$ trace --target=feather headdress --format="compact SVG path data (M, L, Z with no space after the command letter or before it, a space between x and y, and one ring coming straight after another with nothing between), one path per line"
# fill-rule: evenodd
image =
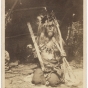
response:
M42 43L46 40L44 40L45 36L45 32L48 27L49 29L49 25L52 25L54 28L53 33L54 31L54 36L53 36L56 40L60 47L62 51L64 50L63 45L64 47L65 43L63 39L60 31L59 24L56 18L53 14L49 14L51 15L47 15L43 17L44 16L40 17L41 19L41 20L38 25L39 25L38 28L38 44Z

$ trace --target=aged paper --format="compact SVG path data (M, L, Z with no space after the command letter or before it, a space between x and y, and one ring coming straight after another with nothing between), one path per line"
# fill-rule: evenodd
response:
M3 0L2 3L2 37L3 35L2 44L2 88L41 88L39 87L46 88L59 88L85 88L86 86L86 34L86 1L82 0L30 0Z

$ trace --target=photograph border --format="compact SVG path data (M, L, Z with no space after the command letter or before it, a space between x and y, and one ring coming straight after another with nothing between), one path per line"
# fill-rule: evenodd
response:
M4 67L5 63L5 0L1 0L1 87L4 88L5 88L5 65ZM87 88L87 52L86 54L87 48L86 49L87 46L87 42L86 44L87 38L87 18L86 20L87 16L87 0L83 0L83 88Z

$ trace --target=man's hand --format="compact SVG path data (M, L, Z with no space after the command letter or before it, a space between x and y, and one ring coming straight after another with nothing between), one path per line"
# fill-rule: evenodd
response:
M64 50L62 53L61 51L61 56L64 57L66 56L66 54Z
M54 72L55 70L60 77L62 73L62 70L59 68L54 68Z

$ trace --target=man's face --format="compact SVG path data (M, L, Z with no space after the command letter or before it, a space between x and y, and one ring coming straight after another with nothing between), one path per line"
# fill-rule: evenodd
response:
M47 28L47 34L49 38L53 37L54 33L54 25L52 24L50 25L48 25Z

